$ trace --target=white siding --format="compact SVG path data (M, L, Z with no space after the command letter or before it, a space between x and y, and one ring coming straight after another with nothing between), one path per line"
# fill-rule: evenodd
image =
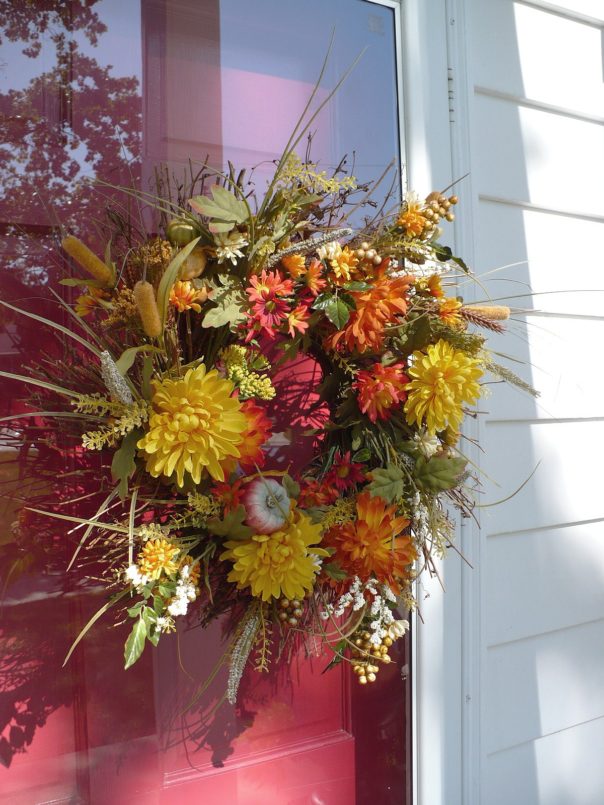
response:
M484 406L489 412L478 432L486 452L481 467L499 486L485 480L486 501L507 497L540 464L533 477L512 500L481 511L481 532L464 539L476 569L465 574L463 651L469 702L466 725L476 739L464 749L477 755L463 760L475 775L466 785L463 802L485 805L599 805L604 802L604 775L601 758L604 735L604 498L602 464L604 457L604 250L604 127L603 0L550 1L468 0L459 4L466 16L465 42L468 84L468 115L456 118L458 140L467 138L474 220L465 235L474 245L475 265L493 297L513 297L512 305L531 310L514 316L509 335L492 340L494 348L514 356L526 364L507 364L542 391L539 401L498 386ZM461 184L462 217L468 201ZM492 274L493 269L513 262L515 266Z

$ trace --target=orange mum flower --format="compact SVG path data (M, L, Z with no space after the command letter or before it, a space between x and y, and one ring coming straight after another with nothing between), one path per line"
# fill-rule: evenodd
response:
M193 310L198 313L202 310L200 304L206 301L208 294L207 289L196 289L190 281L187 280L183 281L176 281L170 291L169 302L178 309L181 313L189 310Z
M399 580L409 578L408 566L416 559L416 552L410 537L401 533L409 524L409 520L395 516L396 506L387 504L381 497L371 497L370 492L364 492L356 498L357 520L334 526L327 531L322 542L323 546L335 549L334 560L351 576L357 575L363 582L374 576L379 582L386 584L396 593L400 592Z
M434 274L427 278L426 285L427 289L432 296L436 298L444 298L444 293L442 289L441 282L440 278L438 274Z
M226 482L216 484L210 489L211 494L221 502L224 508L226 514L238 507L243 502L244 486L243 479L237 479L234 483Z
M299 278L305 271L305 257L300 254L285 255L281 260L282 265L286 268L291 277L295 279Z
M359 372L353 388L358 392L358 401L360 410L374 423L379 419L385 420L389 417L391 407L400 402L404 402L407 396L405 389L410 380L403 372L404 365L400 363L389 366L384 366L377 362L370 370Z
M331 487L324 483L321 483L315 479L304 479L301 483L301 491L298 500L298 505L302 508L308 508L324 506L332 504L338 496L338 491L333 487Z
M413 281L411 276L392 278L385 275L388 261L384 259L370 289L366 291L353 293L357 309L352 312L348 322L344 329L337 332L327 339L326 347L333 349L344 346L352 353L355 349L360 353L380 350L383 343L385 326L407 311L407 301L406 294Z
M227 474L233 471L238 463L245 471L251 471L257 466L264 466L265 456L262 447L272 434L272 424L261 407L251 400L246 400L241 407L241 411L246 417L248 422L247 427L242 434L242 443L239 448L240 457L236 459L229 459L221 465Z

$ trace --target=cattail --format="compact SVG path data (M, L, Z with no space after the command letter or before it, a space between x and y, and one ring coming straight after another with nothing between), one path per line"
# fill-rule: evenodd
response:
M468 305L464 308L471 311L475 314L485 319L488 319L492 321L503 321L509 319L511 311L509 307L505 306L492 306L472 305Z
M113 285L113 275L111 269L99 258L81 241L77 237L69 235L62 240L62 247L65 251L76 263L90 274L94 278L106 286Z
M152 284L146 281L140 281L135 284L133 291L135 301L144 330L147 336L151 338L158 338L162 332L162 324Z

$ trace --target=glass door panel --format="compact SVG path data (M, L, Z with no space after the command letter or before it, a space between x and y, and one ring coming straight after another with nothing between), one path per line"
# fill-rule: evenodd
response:
M47 316L62 317L47 287L66 273L57 247L62 227L89 240L100 223L107 198L117 197L112 185L135 185L148 191L157 163L166 163L176 173L208 158L216 168L257 166L253 176L261 188L311 93L335 26L334 50L317 99L322 101L363 47L367 50L346 83L313 123L311 157L327 171L345 157L360 183L376 177L400 152L394 9L364 0L256 0L128 0L71 1L63 3L14 4L0 26L0 124L3 133L0 157L1 296ZM193 707L185 707L224 649L223 624L201 631L192 617L177 636L163 638L158 652L149 652L128 672L122 671L122 628L97 624L64 670L61 663L72 640L105 598L103 585L85 579L95 576L92 558L83 556L69 572L65 571L82 531L56 528L24 511L24 504L42 500L51 489L65 488L65 500L90 492L75 462L67 479L57 480L62 445L33 446L37 423L32 419L28 451L18 447L12 431L0 422L0 479L6 502L0 512L0 557L5 589L1 623L0 798L14 805L57 802L107 805L199 802L242 805L406 803L409 727L405 645L370 690L353 686L345 664L323 676L328 657L292 658L291 666L264 677L247 672L237 708L224 705L208 718L225 684L223 675ZM1 314L0 368L14 372L66 347L29 320ZM6 384L1 416L21 410L19 387ZM33 487L24 487L24 479L34 475ZM108 185L93 186L88 179L100 179Z

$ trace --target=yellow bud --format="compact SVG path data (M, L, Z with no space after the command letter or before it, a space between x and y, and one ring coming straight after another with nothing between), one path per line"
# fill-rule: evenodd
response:
M111 285L113 281L113 276L109 267L99 258L81 241L77 237L69 235L62 240L62 246L66 253L95 279L107 286Z
M140 281L135 284L133 291L135 302L140 316L144 331L148 337L153 338L159 337L162 331L161 320L155 296L154 289L150 282Z

